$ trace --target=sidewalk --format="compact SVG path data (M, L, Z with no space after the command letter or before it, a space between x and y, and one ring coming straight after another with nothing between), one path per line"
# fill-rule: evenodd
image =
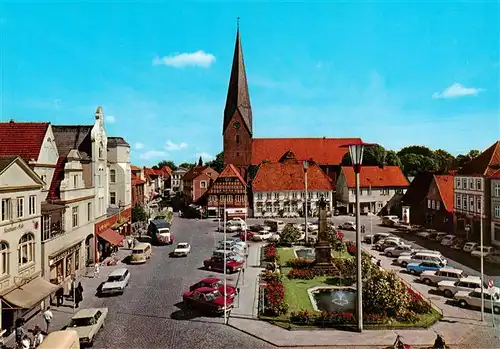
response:
M98 277L93 275L91 272L89 276L80 277L77 281L82 283L83 291L83 300L75 312L83 308L88 308L93 306L97 299L95 295L96 290L100 284L106 280L109 273L114 269L123 266L122 259L130 253L130 250L126 248L121 248L118 250L117 257L121 260L114 266L100 266L100 272ZM67 325L74 314L73 307L72 295L65 294L65 299L62 305L58 308L55 304L55 296L53 300L54 305L50 305L53 317L49 330L49 332L60 330ZM38 324L44 332L46 328L42 310L33 317L27 321L24 327L26 331L32 330ZM15 347L15 332L5 339L5 344L11 347Z

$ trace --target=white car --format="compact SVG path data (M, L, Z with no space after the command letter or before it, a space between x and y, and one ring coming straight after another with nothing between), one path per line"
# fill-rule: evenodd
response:
M350 230L354 231L356 230L356 226L355 222L351 221L348 221L341 224L340 224L339 228L345 230Z
M440 263L444 265L447 265L447 261L443 256L435 254L425 253L416 253L412 255L403 255L399 256L397 261L401 266L405 267L409 264L412 263L418 263L416 264L426 261L434 261Z
M463 251L465 252L471 252L479 245L475 242L468 242L464 244Z
M182 256L186 256L190 253L191 249L191 247L189 243L185 242L179 242L173 252L173 255L176 256L180 257Z
M126 287L129 283L130 279L130 272L125 268L119 268L114 270L109 274L107 279L105 283L101 287L98 294L102 295L123 294Z
M452 246L455 241L457 237L458 236L450 234L445 236L441 239L441 245L446 246Z
M455 282L459 280L468 276L463 270L453 268L445 267L437 271L433 271L429 270L427 271L423 271L420 275L420 281L428 285L437 284L442 281L450 281Z
M384 249L383 254L389 257L399 257L401 254L406 253L410 253L414 250L413 249L410 245L398 245L400 246L388 247Z
M273 235L274 234L268 231L262 230L263 231L255 232L253 233L252 240L257 241L264 241L270 239Z
M480 287L471 292L469 291L460 291L455 294L454 298L460 306L464 308L469 307L480 308L482 302L481 291ZM492 307L495 314L500 314L500 298L498 293L494 293L490 291L485 291L483 294L484 304L484 308L491 311Z
M476 248L471 252L471 256L474 257L480 258L481 257L485 257L492 253L494 249L490 246L483 246L481 252L481 246L476 246Z
M238 248L239 249L246 249L247 247L246 243L244 241L240 241L234 240L230 239L232 240L226 240L226 249L230 249L234 247ZM218 248L220 249L224 249L224 241L220 241L219 244Z
M404 252L400 255L402 256L407 255L413 255L419 253L424 253L433 254L437 255L442 256L441 252L433 250L419 249L414 249L414 251L412 252Z
M448 235L449 234L445 233L439 232L441 233L437 233L437 234L434 238L435 241L440 242L441 242L444 237Z
M442 281L438 283L438 289L443 292L446 297L451 297L459 291L465 291L470 292L478 288L481 288L481 281L480 277L474 276L469 276L456 281ZM491 291L486 283L484 283L483 288L495 293L499 293L500 289L497 287L493 287Z
M241 223L245 224L245 222L242 218L238 217L234 218L233 218L227 222L230 223L232 223L243 224Z
M494 250L494 251L487 256L486 256L485 260L490 263L500 264L500 250Z
M437 231L433 229L428 229L424 231L422 231L417 233L416 235L423 238L428 238L431 234L436 233L437 233Z

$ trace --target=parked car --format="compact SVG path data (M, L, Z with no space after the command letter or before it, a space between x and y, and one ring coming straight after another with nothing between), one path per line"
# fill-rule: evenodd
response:
M264 230L269 231L272 229L269 226L260 224L255 224L257 225L252 225L249 227L250 231L254 232L258 232Z
M123 294L126 287L129 283L130 279L130 272L125 268L117 268L109 274L107 279L104 283L99 290L99 295L104 295Z
M217 257L224 258L224 256L225 254L227 258L231 258L234 256L239 255L239 253L230 249L224 249L220 248L213 251L213 257Z
M454 296L455 301L457 301L460 306L464 308L470 307L477 308L481 308L482 298L484 299L484 308L491 311L492 307L495 314L500 314L500 298L498 293L488 292L483 292L483 298L481 292L481 287L471 292L469 291L461 291L457 292Z
M252 240L253 236L253 232L246 230L247 231L242 231L240 232L238 237L242 240L244 241L245 239L245 234L246 236L247 242L248 240Z
M233 308L233 298L229 297L225 297L218 289L207 287L202 287L192 291L188 291L183 294L183 300L186 305L193 308L212 314L221 315Z
M464 253L465 252L469 252L469 253L473 251L478 245L476 242L466 242L463 248Z
M425 253L417 253L413 255L402 255L398 257L398 264L402 265L404 267L411 263L418 263L426 261L433 261L441 263L445 266L447 263L447 261L443 256L435 254Z
M339 225L339 229L348 230L356 231L356 226L355 222L351 221L347 221L347 222L342 223Z
M480 258L481 257L486 257L494 250L493 247L489 246L483 246L481 251L481 246L476 246L476 248L471 252L471 256Z
M234 221L230 221L226 223L226 232L231 233L247 230L246 224L244 222Z
M452 281L442 281L438 283L438 289L443 292L446 297L451 297L459 291L464 291L471 292L477 288L481 288L481 281L480 277L474 276L468 276L466 277L454 282ZM491 292L499 293L499 287L493 287ZM484 282L483 288L489 290L489 286Z
M414 255L418 253L424 253L437 255L442 256L441 252L440 251L423 249L414 249L414 251L410 253L411 252L404 252L400 255L402 256L409 255Z
M95 337L98 332L104 325L105 320L108 313L108 308L88 308L79 310L71 319L70 324L65 328L68 330L76 331L78 334L81 345L82 344L92 345Z
M281 236L278 234L272 234L272 235L268 240L268 241L275 242L281 241L280 240ZM304 235L305 237L305 234Z
M425 271L437 271L445 266L444 265L444 264L439 262L433 261L423 261L425 262L417 263L409 263L406 268L407 271L413 274L419 274Z
M384 252L383 252L386 256L391 257L398 257L403 253L412 252L413 250L411 246L402 244L403 245L394 246L385 248Z
M425 271L421 273L420 277L420 281L428 285L433 285L437 284L442 281L453 281L451 282L459 281L460 279L468 277L468 276L463 270L450 267L445 267L435 271Z
M383 226L392 227L396 226L400 221L398 216L393 215L389 215L381 218L382 224Z
M232 238L228 239L219 241L219 247L220 249L224 249L224 244L228 247L236 247L240 248L245 249L247 248L247 244L243 241L242 241L238 238Z
M269 231L261 230L263 231L258 232L254 232L252 239L254 241L264 241L270 239L273 235L274 234Z
M388 247L393 247L398 246L403 244L400 239L401 238L395 237L388 237L388 238L378 241L374 246L375 249L379 251L383 251Z
M224 271L225 268L227 273L232 273L237 272L242 269L244 261L237 261L229 258L228 257L224 266L224 258L217 256L213 256L209 259L205 259L203 262L205 268L209 270Z
M191 250L191 247L189 243L185 242L180 242L182 243L178 243L172 254L173 256L177 257L188 256Z
M500 250L495 250L485 257L485 260L490 263L499 264L500 264Z
M437 236L434 236L434 240L438 242L442 242L441 241L444 237L448 235L448 233L439 232L435 235Z
M365 234L364 237L364 241L367 243L375 243L382 239L383 239L387 238L391 236L389 233L377 233L375 234Z
M441 242L441 245L446 246L452 246L456 240L457 238L457 236L449 234L443 237L440 242Z
M465 241L463 238L456 238L451 246L452 249L457 250L463 250L463 248L466 242Z
M246 224L244 220L242 218L238 217L235 217L228 221L228 223L242 224Z
M319 227L317 226L319 225L309 222L307 222L308 232L311 231L309 232L317 231ZM305 231L305 228L306 224L304 223L302 223L298 225L298 229L302 231Z
M420 231L416 233L416 236L418 236L422 238L428 238L429 235L435 232L438 233L434 230L428 229L426 230Z
M189 290L193 291L200 288L206 287L219 290L223 295L224 293L224 281L218 278L210 277L201 280L195 284L191 286ZM235 287L230 285L226 285L226 295L231 298L234 298L238 293L238 289Z

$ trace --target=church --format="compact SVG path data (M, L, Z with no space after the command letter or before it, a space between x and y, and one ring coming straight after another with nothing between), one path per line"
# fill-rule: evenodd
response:
M347 153L347 148L341 146L356 142L361 142L361 138L255 138L253 132L253 117L243 55L240 32L238 27L227 95L223 121L223 136L224 166L231 164L238 169L245 180L252 179L253 175L249 175L249 170L258 166L263 162L277 163L286 153L291 152L300 164L304 160L311 160L320 167L327 176L335 183L340 170L340 165L343 158Z

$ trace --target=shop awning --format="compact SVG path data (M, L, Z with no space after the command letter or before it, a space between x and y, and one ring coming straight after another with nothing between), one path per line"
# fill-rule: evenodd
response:
M63 286L53 284L45 280L40 277L34 279L23 285L18 286L18 287L6 294L2 296L5 301L13 306L18 307L24 309L31 309L35 305L44 299L58 290Z
M123 241L124 237L112 229L110 228L109 228L98 234L99 237L105 240L114 246L121 246Z

